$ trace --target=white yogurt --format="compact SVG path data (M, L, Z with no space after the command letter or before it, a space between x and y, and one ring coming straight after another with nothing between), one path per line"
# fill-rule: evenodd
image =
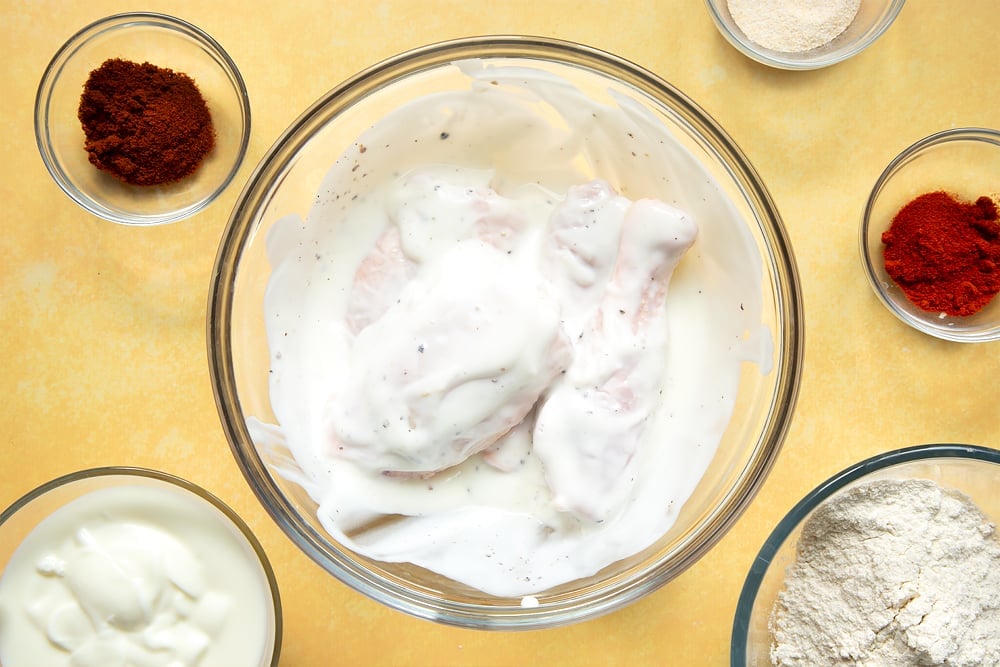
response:
M255 667L269 664L274 627L269 584L252 548L216 509L192 494L171 488L134 485L95 490L65 505L40 522L17 548L0 577L0 663L5 667L71 666L78 667L208 667L212 666Z
M770 333L762 326L760 257L743 220L710 175L659 121L634 101L614 94L603 104L544 71L460 63L471 84L468 90L427 95L381 119L333 165L305 221L292 215L273 226L266 243L273 270L264 304L271 358L271 402L278 425L248 420L258 445L286 444L300 468L280 471L302 484L319 504L319 518L331 535L354 550L381 561L414 563L491 594L521 598L588 575L649 546L668 530L712 459L732 412L744 361L770 370Z

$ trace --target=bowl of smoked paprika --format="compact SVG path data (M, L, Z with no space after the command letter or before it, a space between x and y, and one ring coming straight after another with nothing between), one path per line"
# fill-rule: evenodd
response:
M909 146L888 165L875 184L864 209L860 230L860 247L864 269L877 296L896 317L921 332L952 342L983 342L1000 340L1000 225L1000 131L980 128L956 128L935 133Z
M57 51L42 76L35 102L35 131L38 148L48 172L67 195L93 215L117 223L131 225L157 225L187 218L212 203L234 178L246 154L250 130L250 107L244 81L235 63L216 40L195 25L164 14L132 12L113 15L93 22L76 33Z

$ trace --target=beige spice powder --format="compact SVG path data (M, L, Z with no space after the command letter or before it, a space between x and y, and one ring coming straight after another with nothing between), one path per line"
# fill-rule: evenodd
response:
M804 52L827 44L845 31L853 21L860 8L861 0L728 0L729 11L736 24L751 41L770 50L786 53Z

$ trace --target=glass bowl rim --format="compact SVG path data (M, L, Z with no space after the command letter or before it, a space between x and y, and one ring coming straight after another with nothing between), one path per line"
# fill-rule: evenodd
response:
M128 226L154 226L176 222L192 216L211 204L228 186L234 179L246 157L251 133L251 107L245 81L238 66L223 46L205 30L181 18L164 13L147 11L132 11L113 14L95 20L76 31L59 47L47 64L37 87L33 111L35 143L47 172L60 189L76 203L91 214L107 221ZM233 164L220 182L201 199L185 207L147 215L118 214L93 200L86 191L75 186L52 149L51 134L49 130L49 105L52 94L66 64L85 43L108 30L126 29L137 24L172 30L192 39L200 45L225 72L239 99L242 132Z
M745 580L736 606L731 637L730 664L734 667L746 665L746 644L750 618L760 585L775 555L790 535L812 511L828 498L849 484L878 471L909 462L936 459L961 459L986 462L1000 466L1000 450L977 445L952 443L935 443L909 446L877 454L851 465L823 481L792 507L782 518L768 536L755 557Z
M1000 151L1000 130L983 127L968 126L945 129L931 134L910 144L891 160L874 183L863 209L859 229L859 247L862 263L868 283L884 306L898 319L916 330L933 337L952 342L967 343L989 342L1000 340L1000 326L994 332L966 332L935 325L930 319L918 318L900 307L886 294L875 268L875 262L867 239L871 226L871 217L875 203L882 191L895 174L912 159L925 150L953 142L968 141L992 144Z
M883 17L876 30L846 47L829 53L825 56L806 60L784 56L780 53L757 45L751 40L733 32L719 12L718 5L727 0L705 0L706 7L720 33L735 49L756 62L778 69L793 71L805 71L825 68L847 60L868 48L884 34L895 21L907 0L888 0L888 6Z
M283 618L280 594L274 570L262 545L244 520L226 503L217 496L203 487L176 475L144 467L115 465L96 467L70 472L49 480L23 494L0 513L0 527L31 503L52 491L82 481L107 477L144 478L172 485L197 497L221 512L240 533L250 546L265 577L271 598L274 623L274 638L269 666L277 667L281 651L283 631Z
M392 609L445 624L480 629L522 630L555 627L602 615L651 593L679 574L716 544L749 505L776 459L789 426L800 382L804 342L801 287L791 245L779 213L760 177L731 137L702 109L663 78L623 58L581 43L531 35L499 34L445 40L401 52L360 71L322 95L287 128L263 156L239 196L220 242L210 290L206 331L211 380L219 414L229 445L247 482L269 515L306 555L341 582ZM663 560L647 565L641 575L553 607L489 607L423 595L347 563L342 549L304 523L275 484L247 432L237 393L231 346L234 287L244 247L259 223L252 210L281 182L286 168L307 140L319 117L326 113L328 122L356 104L356 89L376 82L380 86L469 57L539 60L584 68L603 76L613 76L636 87L636 80L647 86L639 90L676 114L718 153L717 158L749 201L768 251L761 260L770 267L783 346L776 346L776 377L763 430L754 446L755 454L743 468L742 475L702 527L703 536L667 569Z

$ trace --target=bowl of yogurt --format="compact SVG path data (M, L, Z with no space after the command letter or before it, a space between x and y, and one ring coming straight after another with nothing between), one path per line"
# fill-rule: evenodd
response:
M752 499L777 455L792 413L802 361L801 297L794 260L778 211L752 166L720 127L680 91L647 70L608 53L574 43L524 36L489 36L432 44L374 65L334 88L301 115L260 162L236 204L218 252L208 312L210 368L220 417L237 461L262 504L296 544L328 572L367 596L417 617L474 628L539 628L571 623L615 610L677 577L717 542Z
M0 663L6 667L46 665L105 667L110 665L267 667L279 664L282 622L279 593L266 553L243 521L215 496L189 482L161 472L141 468L109 467L78 471L53 480L24 495L0 515Z

